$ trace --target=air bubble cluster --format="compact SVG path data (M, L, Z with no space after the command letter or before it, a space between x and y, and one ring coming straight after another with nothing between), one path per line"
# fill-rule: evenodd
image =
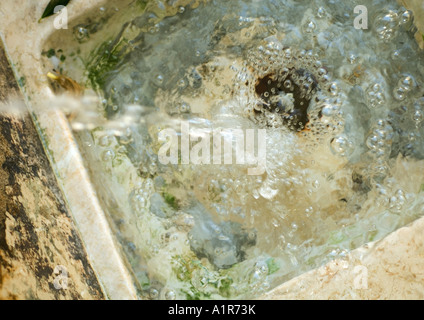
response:
M374 23L374 30L376 33L378 38L386 42L392 41L398 34L401 29L406 29L410 28L413 21L413 15L412 11L401 8L397 10L395 8L386 10L380 12L377 16Z
M405 75L399 79L396 87L394 88L393 93L395 99L399 101L404 101L407 96L414 88L416 84L414 78L410 75Z
M368 136L366 140L366 144L372 153L379 157L389 156L390 154L394 135L394 131L391 125L385 120L378 120L372 128L371 132Z
M375 26L375 30L377 34L380 39L385 41L389 41L394 37L397 30L397 28L399 24L399 16L397 12L390 10L389 11L381 14L376 18Z
M366 91L368 105L370 108L374 108L382 106L386 103L386 100L384 90L382 86L378 83L374 83L369 86Z
M313 51L294 48L284 48L284 45L273 38L249 53L246 67L237 75L236 90L237 95L246 95L247 101L244 101L246 113L261 126L268 127L286 127L293 131L301 131L307 128L312 130L316 133L329 131L341 131L343 127L339 114L339 110L342 103L341 91L337 82L332 81L322 63Z

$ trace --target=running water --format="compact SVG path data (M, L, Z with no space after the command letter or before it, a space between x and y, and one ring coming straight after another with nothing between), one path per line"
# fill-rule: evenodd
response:
M283 282L335 258L344 258L348 251L380 238L421 216L424 211L424 162L423 96L424 56L414 39L413 14L393 1L241 1L176 1L137 1L122 11L140 12L105 42L98 45L90 55L79 54L85 66L84 78L100 98L100 103L77 101L72 122L102 201L144 298L179 299L253 298ZM246 173L253 166L247 163L221 164L184 162L184 155L180 147L174 164L160 162L160 151L166 141L160 137L163 130L172 128L181 144L185 125L190 127L190 149L219 129L266 130L265 171L252 175ZM83 48L89 43L90 29L94 35L100 27L92 21L74 28L73 46ZM365 5L368 9L369 29L361 30L354 27L355 5ZM71 58L60 62L53 56L52 62L66 70L73 70ZM115 9L101 7L101 16ZM217 137L224 140L229 139L221 130ZM203 151L214 146L211 141Z

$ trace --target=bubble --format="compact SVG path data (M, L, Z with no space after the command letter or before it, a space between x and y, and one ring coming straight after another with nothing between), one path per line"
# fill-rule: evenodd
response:
M264 198L269 200L273 198L277 195L278 191L278 189L273 189L270 185L269 187L269 183L264 183L261 187L259 191L260 195Z
M369 135L366 141L366 144L369 149L375 149L379 147L380 140L378 136L375 134L373 133Z
M279 228L280 226L280 224L277 219L273 218L271 221L272 226L275 228Z
M178 82L178 86L181 88L184 88L187 84L185 80L184 79L180 79Z
M292 252L296 252L298 250L298 246L292 243L287 243L287 245L286 245L288 250Z
M139 194L137 189L134 194L134 191L133 194L131 198L131 203L134 210L140 212L145 208L147 204L147 200L145 196L143 194Z
M311 206L307 208L306 207L305 212L306 216L309 217L312 215L313 211L313 207Z
M408 10L405 10L400 14L399 23L403 25L407 24L412 21L412 17L413 17L412 11Z
M88 38L89 37L89 33L85 26L81 25L78 25L74 27L73 32L75 38L78 42L82 42Z
M112 141L111 142L111 137L108 135L104 135L100 137L98 141L98 144L103 147L107 147L110 146Z
M331 140L330 146L333 153L333 154L341 156L348 156L353 153L354 146L353 144L346 135L339 135Z
M284 87L287 89L290 89L292 86L292 82L290 80L286 80L284 83Z
M369 86L366 91L366 95L368 104L367 103L368 107L373 108L381 106L385 104L386 100L382 86L378 83L374 83Z
M423 112L424 106L424 98L420 98L414 102L414 110L412 115L412 119L416 124L417 125L421 123L423 121L424 117L424 110Z
M372 172L374 173L374 177L378 177L381 179L385 178L389 172L389 168L387 164L384 162L378 161L378 164L373 167Z
M402 211L404 204L405 206L406 199L404 191L402 189L398 189L392 197L390 197L389 202L389 209L394 212L396 213L400 213Z
M381 91L381 87L380 84L376 83L372 85L372 91L375 92L376 92L376 93Z
M401 52L398 50L394 50L391 56L393 60L396 60L400 58L401 56Z
M115 156L115 154L113 150L109 149L104 151L103 152L101 156L101 159L106 162L112 160Z
M159 295L159 291L157 289L153 288L152 287L149 291L149 297L152 299L157 299Z
M181 113L189 113L191 109L189 104L185 103L183 103L181 104L179 109Z
M154 25L150 27L149 26L148 32L152 34L157 33L160 29L160 28L159 24L156 24Z
M257 262L254 267L254 277L257 278L262 278L268 275L269 270L268 269L268 265L264 262L260 261L262 262Z
M334 114L334 109L333 105L329 104L324 104L324 105L321 110L322 116L327 117L332 117Z
M379 119L376 123L374 132L378 133L378 135L384 139L389 140L387 139L392 139L394 131L392 126L391 126L387 120Z
M414 85L414 80L412 76L408 75L399 80L399 84L406 90L408 91L411 90Z
M392 126L385 120L380 119L376 123L368 136L366 140L366 144L369 149L374 153L376 157L380 158L389 155L391 150L392 140L394 135L394 131Z
M393 91L393 95L396 100L401 101L405 100L406 96L406 94L409 92L403 87L395 87Z
M159 85L161 85L163 83L164 79L163 75L159 74L157 75L156 75L155 79L155 83Z
M326 16L326 12L324 8L323 7L319 7L317 10L316 15L317 17L322 19L323 18Z
M175 300L176 298L176 293L172 290L167 290L165 294L165 299L168 300Z
M335 82L334 82L330 84L329 90L331 94L332 95L334 96L338 94L339 92L339 87L337 83Z
M322 77L326 75L327 75L327 70L324 68L320 68L318 71L318 75Z
M181 14L185 12L185 7L181 6L178 8L178 12Z
M330 82L331 80L331 79L330 75L326 74L325 74L321 76L321 78L324 83L326 82Z
M347 58L347 61L351 64L355 64L357 62L358 58L356 54L352 53L350 53Z
M417 137L413 132L410 132L408 135L408 139L411 143L412 142L416 141Z
M316 29L316 24L315 22L311 20L311 21L306 22L306 23L303 28L306 33L313 33Z
M384 13L377 17L375 25L375 30L377 34L380 39L387 42L389 41L395 36L399 22L398 20L399 18L397 13L391 10L389 10L384 15Z
M415 110L415 111L412 117L413 121L417 123L418 124L423 121L424 116L422 111L420 110Z

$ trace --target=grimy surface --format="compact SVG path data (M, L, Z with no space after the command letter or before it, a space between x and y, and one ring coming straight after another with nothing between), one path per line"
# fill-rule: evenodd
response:
M29 113L18 116L0 114L0 299L104 299L104 294L89 262L81 240L67 208ZM19 89L1 43L0 44L0 103L3 104L12 97L17 98L23 104Z

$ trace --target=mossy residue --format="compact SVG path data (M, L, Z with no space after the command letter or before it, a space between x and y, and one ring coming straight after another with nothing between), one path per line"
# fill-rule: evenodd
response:
M110 40L102 43L98 48L91 53L85 63L85 67L87 75L88 83L93 89L98 90L103 89L107 79L107 75L110 71L114 70L120 61L120 57L127 44L127 40L122 38L119 42L115 43Z

